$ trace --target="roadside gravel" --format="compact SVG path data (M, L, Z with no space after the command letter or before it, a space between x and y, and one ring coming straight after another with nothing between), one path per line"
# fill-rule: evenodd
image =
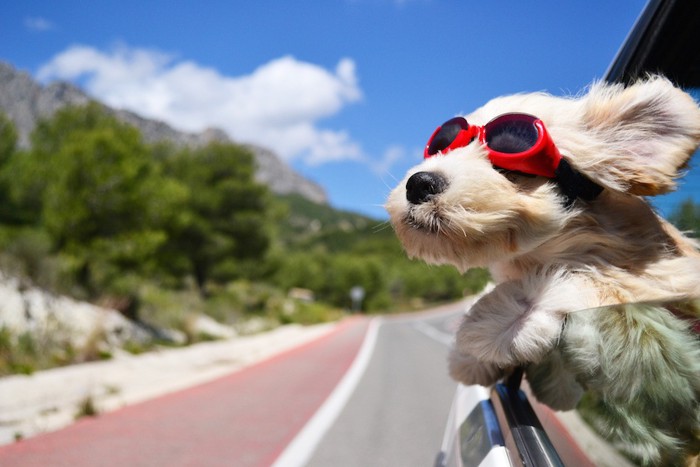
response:
M198 344L182 348L158 350L139 355L121 354L110 360L76 365L39 372L29 376L19 375L0 378L0 445L68 426L87 411L106 412L215 379L320 337L331 331L336 324L323 324L314 326L289 325L261 334Z

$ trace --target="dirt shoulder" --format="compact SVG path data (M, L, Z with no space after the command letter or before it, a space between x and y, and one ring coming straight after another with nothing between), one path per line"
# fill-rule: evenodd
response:
M80 416L93 411L102 413L215 379L320 337L331 331L337 324L325 324L312 326L287 325L266 333L220 341L202 343L182 348L158 350L139 355L121 354L110 360L76 365L37 372L29 376L19 375L0 378L0 444L6 444L20 438L25 438L64 427L72 423Z

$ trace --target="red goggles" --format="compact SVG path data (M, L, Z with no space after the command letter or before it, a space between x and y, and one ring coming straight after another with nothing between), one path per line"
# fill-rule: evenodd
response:
M435 130L425 147L424 158L430 158L440 153L445 154L455 149L466 146L476 139L486 146L491 163L496 167L555 179L556 170L562 159L560 154L541 120L531 115L519 113L509 113L498 116L483 126L470 125L464 117L456 117L449 120Z

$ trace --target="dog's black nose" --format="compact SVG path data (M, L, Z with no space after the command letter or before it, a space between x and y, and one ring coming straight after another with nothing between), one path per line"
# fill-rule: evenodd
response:
M410 177L406 184L406 197L409 202L413 204L421 204L432 198L436 195L443 192L447 188L448 183L445 177L435 172L417 172Z

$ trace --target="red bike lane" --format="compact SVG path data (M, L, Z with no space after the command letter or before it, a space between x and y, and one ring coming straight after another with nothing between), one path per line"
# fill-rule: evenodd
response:
M214 381L95 417L83 419L64 429L0 447L0 465L8 467L89 466L264 466L272 463L312 416L330 394L351 365L361 346L370 321L362 317L353 317L343 321L330 333L316 340Z

